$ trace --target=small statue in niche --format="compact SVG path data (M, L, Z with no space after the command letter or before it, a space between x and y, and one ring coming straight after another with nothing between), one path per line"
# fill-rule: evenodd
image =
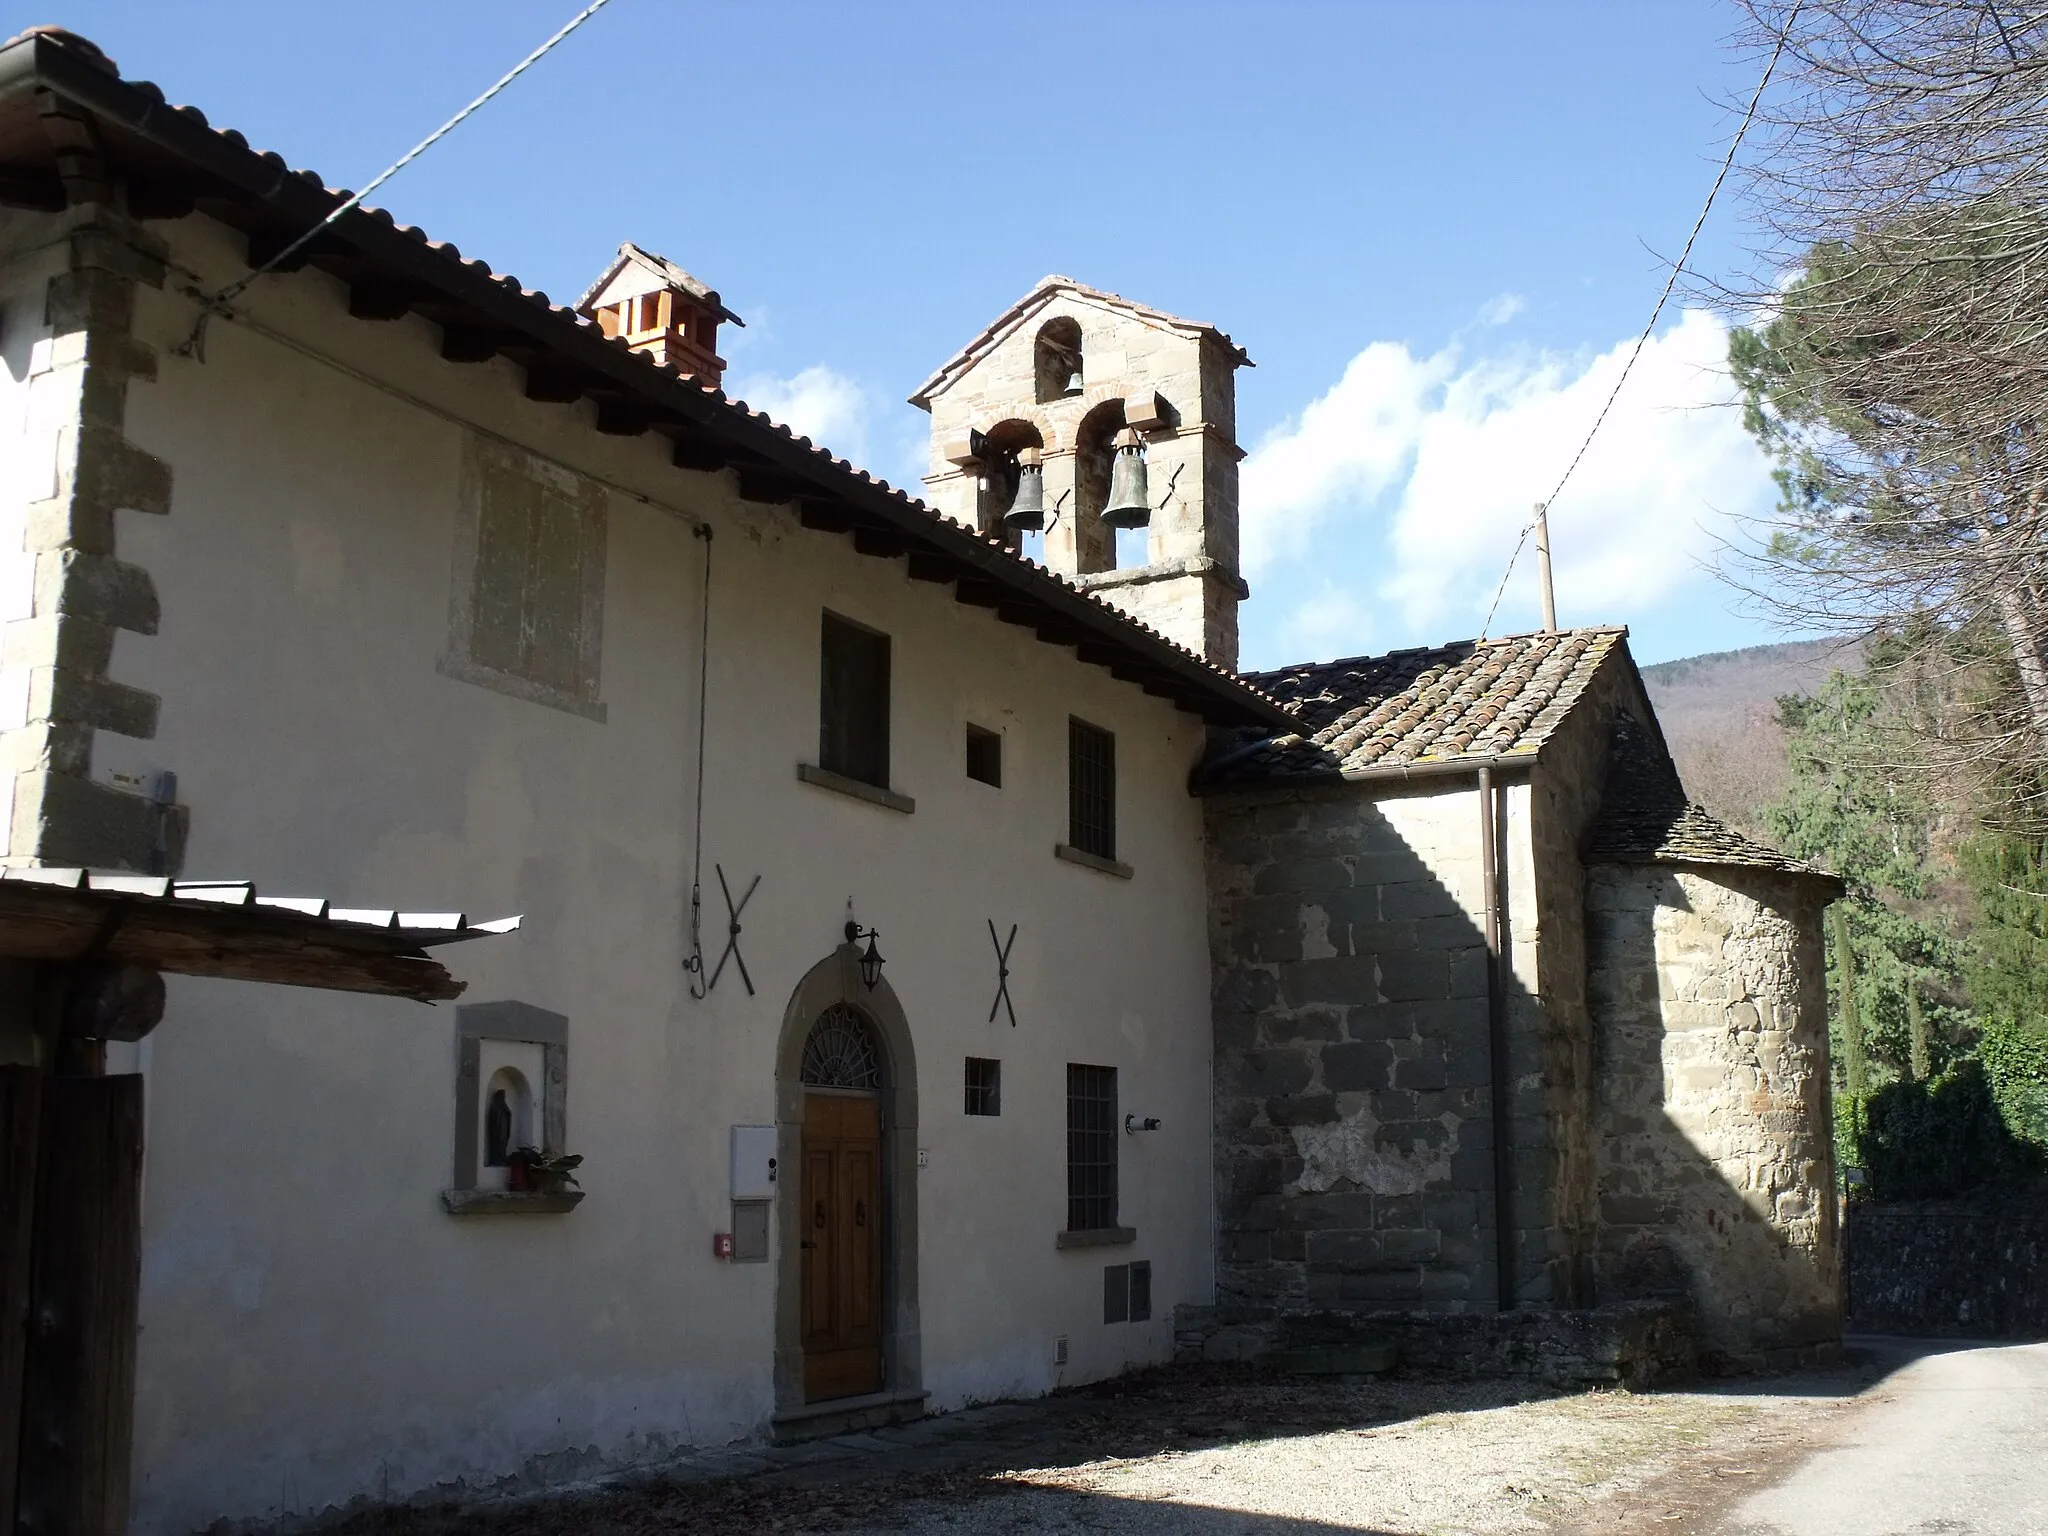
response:
M513 1116L507 1093L503 1088L492 1090L487 1107L485 1119L485 1165L492 1167L508 1166L511 1152Z

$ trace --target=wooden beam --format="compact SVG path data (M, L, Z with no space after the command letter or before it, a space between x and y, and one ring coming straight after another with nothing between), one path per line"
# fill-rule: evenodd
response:
M512 339L511 333L496 328L449 324L442 327L440 353L443 359L453 362L480 363L494 359L504 344Z
M370 320L394 320L407 315L420 291L410 285L371 280L358 280L349 285L348 311L352 317Z
M525 396L530 400L548 403L572 403L580 399L584 392L584 379L582 375L543 366L528 367L525 376Z
M1001 588L990 582L963 579L955 586L955 600L966 605L994 609L1001 603L1005 595Z
M601 400L598 405L596 427L601 434L616 436L636 436L644 434L652 424L652 415L650 411L627 402L616 400Z
M726 453L712 441L682 436L677 436L672 442L671 461L675 467L702 472L717 472L727 467L729 459Z
M950 557L922 550L910 550L908 562L908 574L913 579L926 582L943 582L952 580L961 569Z
M1040 615L1036 606L1007 601L998 605L996 612L998 618L1006 623L1022 627L1035 628Z
M1069 625L1055 622L1042 622L1037 626L1036 633L1038 638L1045 643L1066 646L1077 644L1081 637L1081 631Z
M53 1077L44 1085L39 1180L31 1270L31 1327L24 1354L23 1429L17 1497L17 1530L111 1534L127 1530L139 1289L143 1136L143 1078L133 1074L107 1077Z
M808 529L833 533L846 533L854 527L852 516L845 507L837 503L808 498L798 501L799 524Z
M318 254L334 254L338 248L325 236L309 242L287 256L282 255L303 234L303 230L262 230L249 233L246 244L246 258L249 266L277 272L291 272L301 270Z
M862 555L880 558L895 558L905 554L908 542L900 535L891 530L858 526L853 529L853 542L855 550Z
M757 503L772 504L788 502L798 498L803 488L799 482L775 471L742 465L739 469L739 496L744 500Z

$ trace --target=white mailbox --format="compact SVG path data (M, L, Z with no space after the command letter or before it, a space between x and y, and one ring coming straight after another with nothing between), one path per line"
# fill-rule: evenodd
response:
M778 1169L777 1165L778 1133L775 1125L733 1125L731 1129L731 1200L750 1201L772 1199L776 1194Z

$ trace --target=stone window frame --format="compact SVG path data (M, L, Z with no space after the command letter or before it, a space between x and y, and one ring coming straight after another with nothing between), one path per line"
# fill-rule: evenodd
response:
M456 1005L457 1064L452 1180L442 1199L450 1214L527 1211L556 1212L569 1210L582 1199L582 1191L512 1192L479 1188L480 1160L478 1144L482 1104L481 1058L483 1041L542 1046L542 1081L535 1086L542 1155L556 1157L567 1151L566 1116L568 1017L520 1000Z
M604 486L552 460L512 444L472 434L466 440L457 499L447 646L436 667L444 676L605 724L608 709L600 697L605 584L607 571L609 494ZM479 660L475 654L476 590L485 516L484 491L488 468L494 462L563 493L581 514L577 633L575 639L577 683L568 690Z

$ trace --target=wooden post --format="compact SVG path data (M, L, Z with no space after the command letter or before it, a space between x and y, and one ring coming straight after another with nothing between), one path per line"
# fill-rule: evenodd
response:
M30 1259L36 1197L42 1072L34 1066L0 1066L0 1530L15 1532L17 1468L20 1445L24 1352L29 1311Z
M143 1079L136 1075L90 1078L55 1077L44 1083L40 1164L24 1375L16 1528L43 1536L124 1536L127 1525L139 1284Z
M1552 574L1552 567L1546 504L1538 503L1535 508L1534 535L1536 548L1544 633L1557 632L1557 622Z

